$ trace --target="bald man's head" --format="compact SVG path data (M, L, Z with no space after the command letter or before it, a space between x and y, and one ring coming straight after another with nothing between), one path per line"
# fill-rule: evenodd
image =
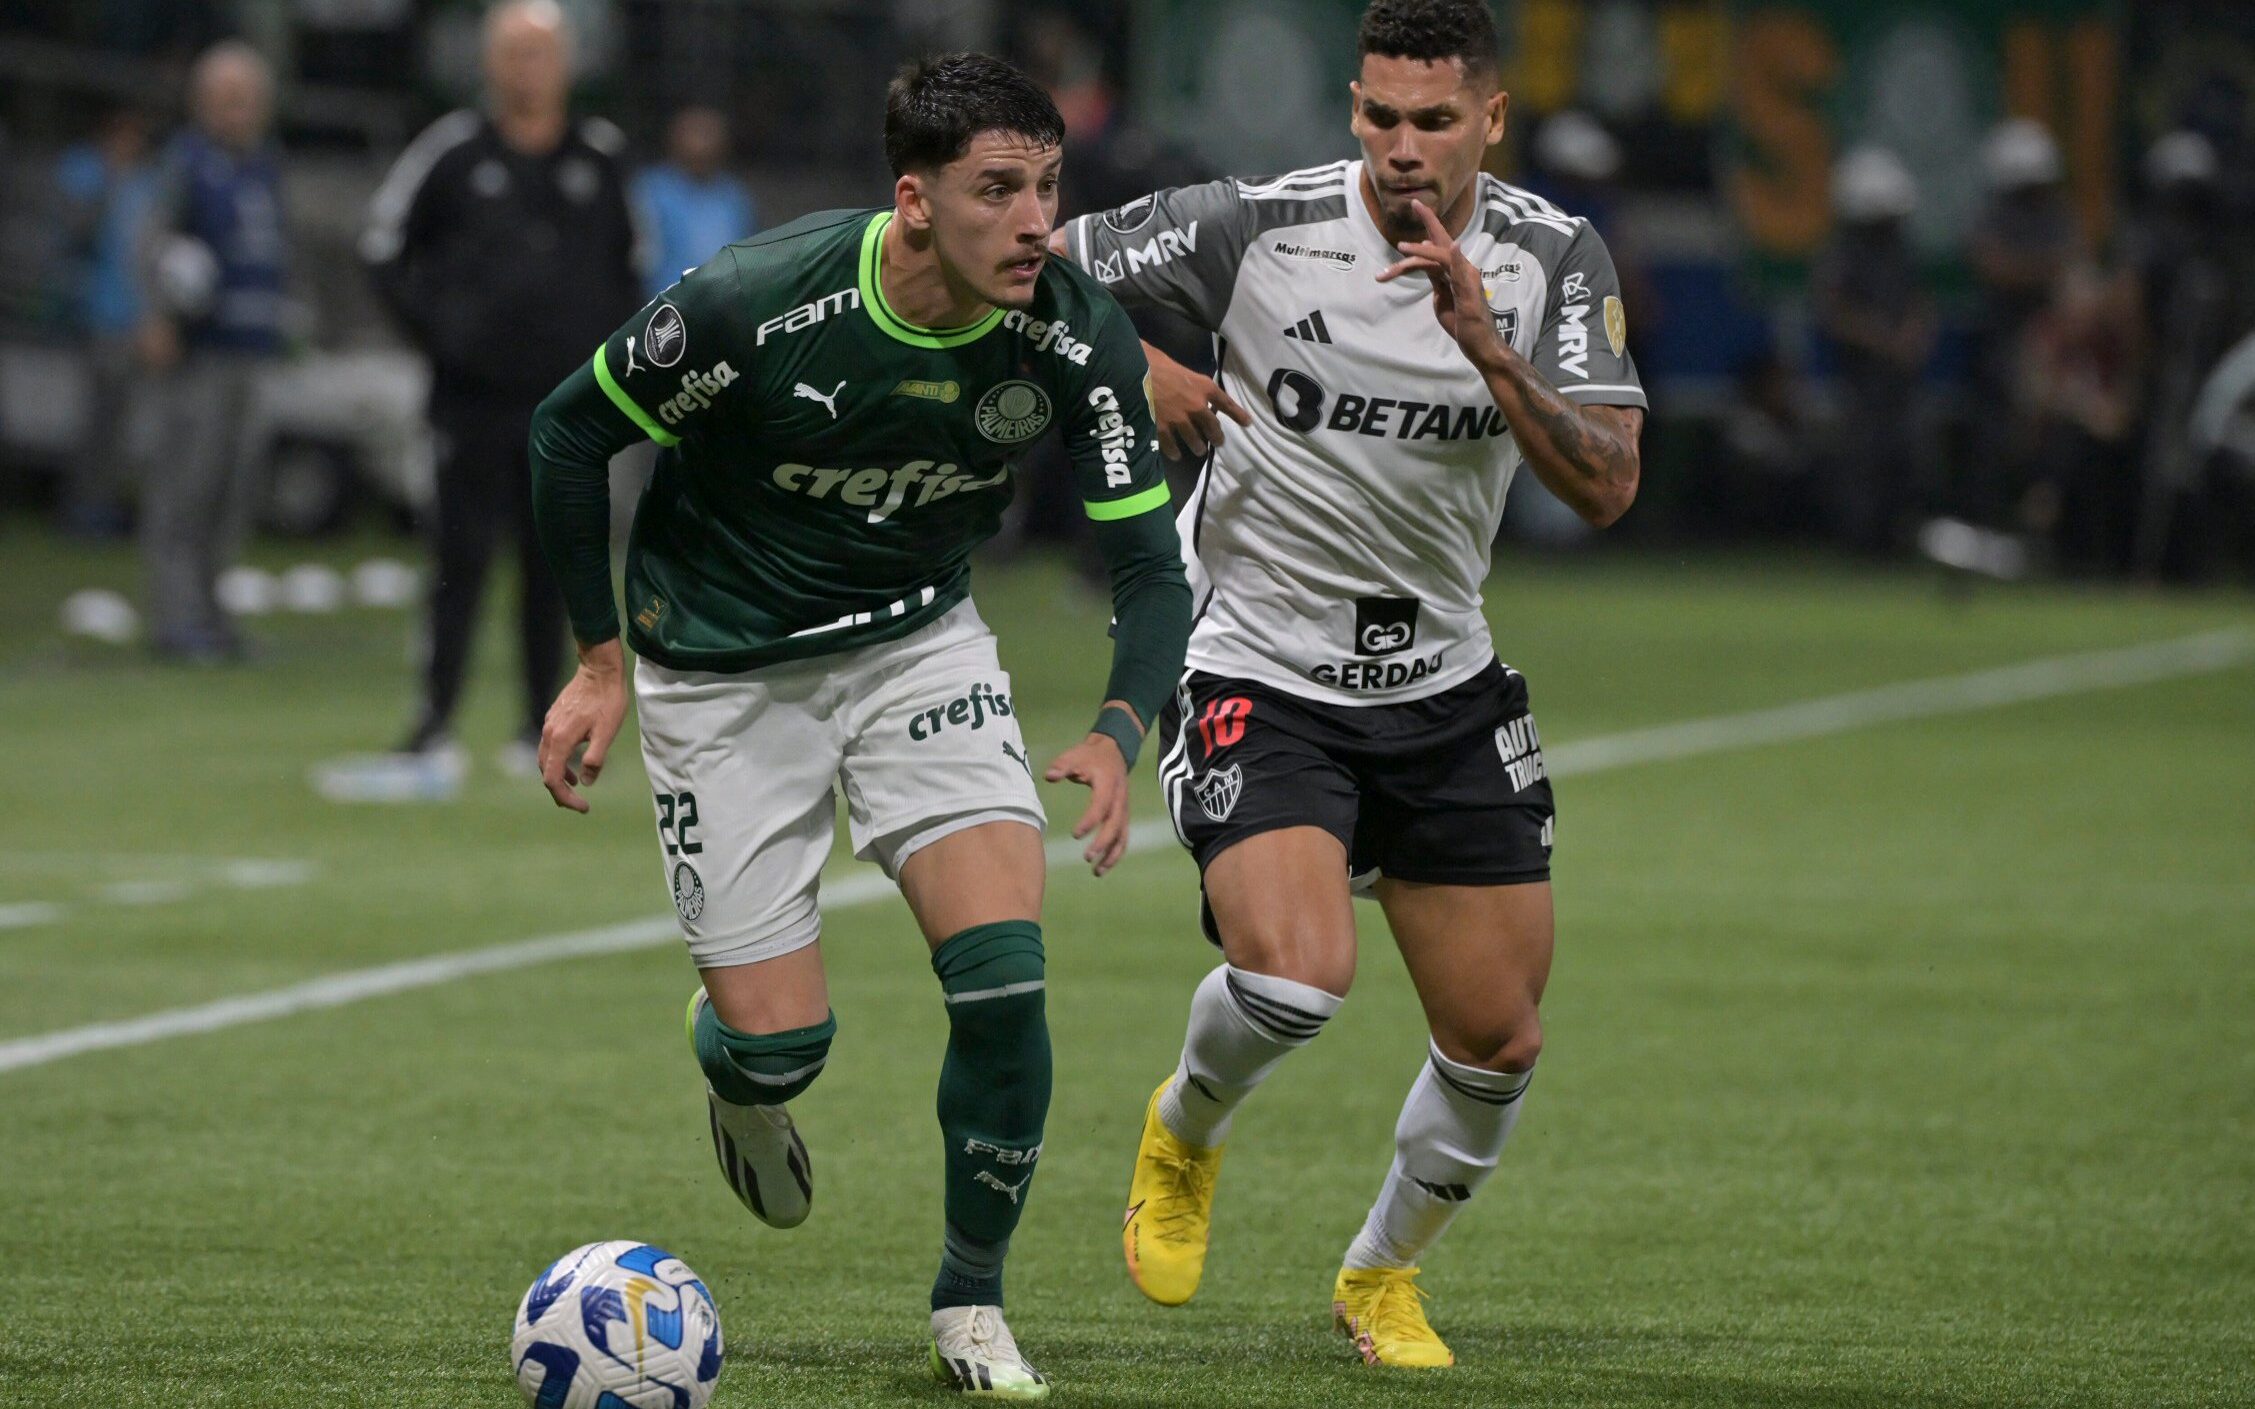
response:
M190 97L193 120L213 140L240 151L256 146L265 136L272 110L272 83L270 70L256 50L239 41L226 41L207 50L197 60L190 74Z
M562 10L555 0L508 0L487 12L484 30L484 67L489 97L496 110L512 114L543 115L562 110L569 92L569 28Z

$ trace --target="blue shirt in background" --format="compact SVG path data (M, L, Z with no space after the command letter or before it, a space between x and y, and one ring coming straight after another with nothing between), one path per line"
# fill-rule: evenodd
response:
M63 152L55 167L55 187L74 205L97 212L85 244L75 251L75 277L71 315L83 331L98 338L130 334L142 321L143 309L137 274L141 235L156 185L155 167L147 163L114 170L98 147L82 143Z
M724 174L700 181L668 162L644 169L632 182L632 195L640 218L644 220L655 259L646 276L647 291L654 296L678 281L684 272L703 263L722 247L757 233L757 211L748 189L735 176Z

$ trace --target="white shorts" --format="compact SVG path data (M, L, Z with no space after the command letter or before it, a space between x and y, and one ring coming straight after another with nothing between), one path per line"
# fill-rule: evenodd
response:
M834 836L837 788L843 785L856 857L877 862L890 878L919 849L965 828L1003 819L1043 828L1045 818L993 636L968 599L905 639L737 674L674 671L644 659L635 663L635 687L644 760L654 794L665 875L693 958L700 968L730 967L769 959L807 945L819 937L818 885Z

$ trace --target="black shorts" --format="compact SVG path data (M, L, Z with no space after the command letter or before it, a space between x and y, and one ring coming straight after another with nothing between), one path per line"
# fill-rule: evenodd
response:
M1295 826L1319 826L1339 839L1349 855L1350 875L1439 884L1498 885L1548 880L1555 809L1523 675L1492 662L1479 676L1435 696L1395 705L1345 706L1306 700L1254 682L1190 671L1160 716L1161 780L1174 827L1202 870L1225 848L1253 834Z

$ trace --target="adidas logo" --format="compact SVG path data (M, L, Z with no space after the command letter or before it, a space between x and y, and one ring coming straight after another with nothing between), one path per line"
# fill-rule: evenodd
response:
M1317 310L1284 331L1286 337L1328 345L1334 341L1329 333L1321 311Z

